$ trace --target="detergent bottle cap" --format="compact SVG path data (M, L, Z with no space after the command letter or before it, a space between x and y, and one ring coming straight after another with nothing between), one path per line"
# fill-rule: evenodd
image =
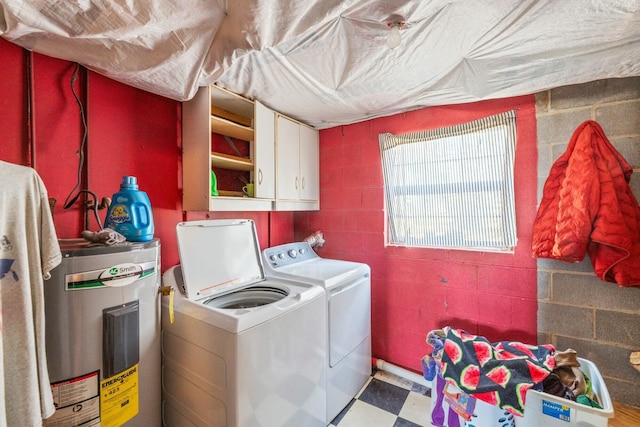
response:
M137 178L133 176L123 176L122 182L120 188L122 190L138 190Z

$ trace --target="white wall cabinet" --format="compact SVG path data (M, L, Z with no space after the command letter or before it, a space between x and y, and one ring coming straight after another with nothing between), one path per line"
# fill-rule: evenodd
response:
M319 146L318 131L305 125L280 114L276 114L277 118L276 135L276 191L275 210L319 210Z
M193 99L183 102L182 118L183 174L183 210L188 211L259 211L282 210L319 210L319 172L318 131L308 126L273 111L258 101L253 101L216 86L200 87ZM211 196L211 168L249 172L250 179L254 184L255 197L244 197L237 184L234 180L235 189L226 189L221 186L218 178L218 196ZM217 134L248 142L249 148L247 157L213 151L212 134Z
M309 201L315 204L315 210L319 210L319 134L317 130L303 124L300 124L300 172L302 180L301 187L300 199L304 201Z
M276 197L276 186L275 181L276 177L275 168L276 163L275 156L275 112L256 100L255 103L255 142L253 146L254 150L253 157L255 165L254 172L252 175L252 180L255 185L255 197L272 200Z

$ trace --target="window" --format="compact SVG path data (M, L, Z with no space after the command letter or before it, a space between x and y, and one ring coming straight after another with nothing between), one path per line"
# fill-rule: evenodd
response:
M463 249L504 252L513 252L516 242L514 187L514 164L516 139L515 110L464 124L421 132L398 135L387 133L379 135L383 172L388 229L388 244L407 246Z

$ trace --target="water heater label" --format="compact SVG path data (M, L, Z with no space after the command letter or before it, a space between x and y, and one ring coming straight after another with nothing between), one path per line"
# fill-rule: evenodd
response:
M102 423L103 426L119 427L131 419L138 414L139 408L138 395L139 391L138 372L138 364L113 376L102 381L100 385L100 399Z
M129 285L156 273L157 265L155 261L149 261L140 263L126 263L114 265L109 268L66 275L65 279L67 290L74 290L91 289L105 287L120 287Z
M139 279L143 272L142 267L137 264L129 263L116 265L102 272L99 277L100 281L105 285L113 287L117 287L129 285Z
M49 418L42 421L45 427L53 426L60 427L71 427L80 425L89 427L96 426L100 426L100 401L98 393L99 372L97 371L88 374L62 381L56 382L51 384L51 388L56 412Z

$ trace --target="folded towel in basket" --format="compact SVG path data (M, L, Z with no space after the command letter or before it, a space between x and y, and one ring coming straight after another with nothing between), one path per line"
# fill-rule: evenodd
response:
M533 388L542 389L542 381L551 373L555 366L553 355L556 349L551 345L536 346L512 341L504 341L491 344L486 338L448 327L443 327L441 336L444 335L442 352L439 360L440 374L445 380L471 396L522 417L524 413L526 390ZM431 338L439 335L430 333Z

